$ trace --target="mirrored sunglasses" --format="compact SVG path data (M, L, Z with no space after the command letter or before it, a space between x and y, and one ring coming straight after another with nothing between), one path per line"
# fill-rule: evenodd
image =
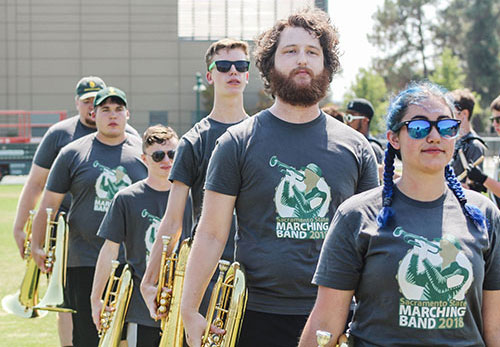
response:
M359 119L363 119L367 117L363 116L355 116L351 114L346 114L342 116L345 123L350 123L355 120Z
M165 155L167 155L169 159L173 160L175 155L175 150L170 150L166 152L164 151L159 150L157 151L156 151L149 155L152 157L152 158L154 162L161 162L165 157Z
M460 120L448 118L435 121L430 121L426 119L416 119L399 123L394 129L394 131L398 131L404 126L406 125L409 136L414 139L420 139L424 138L430 134L432 127L436 128L441 137L449 139L452 139L458 136L460 125Z
M232 65L234 65L237 71L240 72L247 72L249 69L250 62L245 60L230 61L228 60L219 60L211 63L208 69L208 72L212 70L215 65L218 71L223 73L228 72L231 68Z

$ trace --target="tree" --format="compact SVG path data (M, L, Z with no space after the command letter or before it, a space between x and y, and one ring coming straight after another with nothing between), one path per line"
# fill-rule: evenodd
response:
M363 98L369 100L372 104L375 110L375 114L370 124L370 130L373 134L377 134L385 130L385 126L383 118L385 114L388 105L387 98L387 88L384 79L378 74L363 68L361 68L358 73L354 82L351 86L349 90L344 96L345 107L349 101L354 98Z
M384 57L376 59L374 66L384 77L387 83L396 89L400 88L410 80L418 76L427 78L429 73L429 59L433 47L431 31L435 24L433 20L435 16L428 15L433 9L438 0L385 0L382 8L378 8L374 16L373 34L368 35L368 40L381 51L386 53ZM394 81L398 85L392 85ZM389 72L393 73L392 78ZM401 79L402 75L406 78Z
M499 14L494 9L498 7L495 0L475 0L469 8L467 12L469 18L473 19L473 23L470 30L466 36L466 55L468 70L468 84L481 95L481 99L485 102L481 105L484 107L496 97L500 90L500 46L498 18Z
M460 61L458 57L453 55L452 50L446 47L436 63L434 72L430 75L429 79L433 82L438 84L446 88L451 91L456 89L463 88L463 84L465 80L466 76L462 69L460 65Z

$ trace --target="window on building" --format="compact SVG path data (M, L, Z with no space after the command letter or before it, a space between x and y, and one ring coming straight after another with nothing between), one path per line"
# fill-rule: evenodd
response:
M257 35L273 25L277 19L285 17L293 11L304 7L327 3L327 1L301 0L178 0L178 32L179 38L189 40L217 40L222 38L229 37L245 40L253 40Z

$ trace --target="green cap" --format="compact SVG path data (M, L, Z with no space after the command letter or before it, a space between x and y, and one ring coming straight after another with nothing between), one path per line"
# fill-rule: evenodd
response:
M93 104L94 108L103 103L107 98L112 97L112 96L117 97L122 100L125 104L125 106L127 106L127 102L126 95L123 91L115 87L106 87L97 93Z
M101 78L94 76L87 76L89 77L84 77L77 83L76 90L76 94L79 98L83 100L88 98L95 97L97 93L101 90L106 87L105 83Z

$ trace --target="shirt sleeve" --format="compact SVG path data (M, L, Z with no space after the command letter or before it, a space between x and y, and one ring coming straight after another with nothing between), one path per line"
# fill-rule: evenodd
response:
M175 180L179 181L185 184L190 187L194 185L197 174L197 168L195 156L193 148L190 142L182 138L177 146L175 158L169 177L169 180L173 182Z
M340 207L334 217L322 247L319 259L312 283L319 285L341 290L354 290L357 286L364 264L363 240L355 236L358 234L356 227L349 222L349 218L341 212Z
M208 167L205 185L205 189L217 192L226 195L237 196L239 192L241 183L241 173L239 161L239 148L237 143L230 133L231 132L225 132L218 140L210 160Z
M57 133L49 130L42 139L35 153L33 161L36 165L46 169L50 169L56 158L58 154L57 145Z
M103 238L117 243L121 243L125 240L126 228L126 214L127 216L124 200L120 194L117 194L113 200L108 210L105 215L101 224L98 230L97 235Z
M71 152L61 151L55 160L54 164L50 170L49 175L47 180L46 189L53 192L60 193L66 193L70 190L71 184L71 174L69 164L70 160Z
M500 239L499 234L500 230L500 214L494 211L491 218L490 223L489 242L490 246L489 250L485 253L485 277L483 285L483 290L500 290Z

